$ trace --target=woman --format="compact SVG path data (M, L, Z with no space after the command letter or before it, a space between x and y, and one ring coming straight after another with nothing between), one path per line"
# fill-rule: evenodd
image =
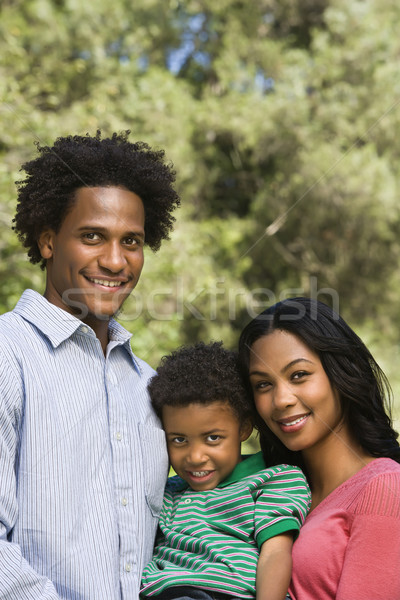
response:
M239 344L240 360L260 418L258 422L261 445L267 466L286 462L303 468L308 478L312 492L311 510L293 548L293 569L290 593L295 600L400 600L400 448L386 406L391 390L384 375L363 342L339 316L323 303L305 298L296 298L281 302L265 311L248 324L242 333Z

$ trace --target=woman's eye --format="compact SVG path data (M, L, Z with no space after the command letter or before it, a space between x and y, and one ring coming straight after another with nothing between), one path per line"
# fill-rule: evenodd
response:
M253 387L255 391L268 389L271 385L271 383L267 381L259 381L254 384Z
M296 372L292 375L292 379L295 380L299 380L307 376L309 373L305 371L299 371L297 372Z

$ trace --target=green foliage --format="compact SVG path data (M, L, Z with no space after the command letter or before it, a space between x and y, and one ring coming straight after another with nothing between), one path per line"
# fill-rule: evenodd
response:
M16 196L14 184L21 164L34 154L33 142L49 143L62 134L131 129L132 137L165 149L176 168L183 204L172 240L155 255L147 255L143 279L121 315L124 324L135 332L134 349L155 366L162 355L178 345L201 339L222 339L234 347L240 327L267 304L292 294L312 294L336 303L351 324L380 337L387 344L398 344L400 319L396 301L399 293L400 220L399 216L400 88L398 74L400 7L391 0L259 0L250 3L239 0L142 0L139 4L121 0L82 3L75 0L6 0L0 7L0 139L1 175L0 310L10 310L24 287L43 288L43 274L29 265L10 227Z

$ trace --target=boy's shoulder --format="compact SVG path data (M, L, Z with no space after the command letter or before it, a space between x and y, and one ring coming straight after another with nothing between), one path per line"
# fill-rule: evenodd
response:
M271 485L277 488L291 488L305 491L307 494L309 489L308 483L304 473L298 466L287 464L280 464L266 467L264 463L260 468L254 468L256 466L260 467L260 459L256 456L250 457L242 463L244 472L241 473L242 477L238 480L238 484L247 487L253 493L265 488L269 489ZM247 469L245 463L248 462L253 468Z
M285 481L286 480L301 480L306 481L305 475L301 469L297 466L288 464L280 464L264 468L255 474L255 477L259 477L267 482L267 481L272 479Z
M290 475L295 476L299 476L305 478L304 474L300 468L296 466L288 464L279 464L267 467L264 461L263 455L261 451L252 454L243 456L242 461L238 464L233 473L233 477L237 479L245 479L260 478L266 481L270 479L275 479L281 476L285 478Z
M281 464L274 465L272 466L266 467L260 472L265 472L271 474L277 473L276 474L289 472L295 474L300 474L305 475L299 466L283 463Z
M173 493L171 494L182 492L189 487L186 481L181 478L180 476L176 475L168 478L165 489L167 493L168 492Z

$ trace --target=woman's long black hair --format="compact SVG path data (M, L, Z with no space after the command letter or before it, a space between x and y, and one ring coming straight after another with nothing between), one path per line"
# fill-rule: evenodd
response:
M348 425L351 433L365 451L375 457L389 457L400 463L400 448L397 440L398 434L392 427L390 407L392 392L386 377L363 342L338 314L322 302L306 298L299 297L282 301L267 309L250 322L244 329L239 339L239 356L240 366L251 396L253 397L248 378L251 346L260 338L278 330L282 330L295 335L313 351L317 354L333 388L338 391L345 421ZM262 419L258 416L256 426L260 433L260 442L267 466L283 463L295 464L305 468L300 452L292 452L271 432Z

